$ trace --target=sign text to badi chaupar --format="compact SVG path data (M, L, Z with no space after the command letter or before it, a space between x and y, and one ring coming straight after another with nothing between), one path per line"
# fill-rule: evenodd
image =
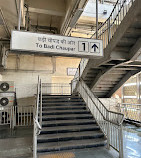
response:
M22 52L41 53L52 55L63 56L83 57L88 58L94 57L99 57L103 56L103 52L102 41L100 40L88 39L84 38L80 38L63 36L54 35L44 34L35 33L18 31L12 31L11 44L11 50Z

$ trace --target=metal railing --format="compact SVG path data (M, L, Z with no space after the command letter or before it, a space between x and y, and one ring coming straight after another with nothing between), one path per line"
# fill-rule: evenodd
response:
M40 133L41 128L42 130L42 83L40 78L38 76L38 80L37 93L36 104L34 110L35 110L34 113L34 117L33 122L34 120L33 136L33 158L37 158L37 135L41 134Z
M133 4L135 0L117 0L117 1L108 19L99 27L98 32L98 33L96 32L90 37L96 39L96 34L98 34L98 39L103 41L103 49L106 48L106 47L109 43L113 37L119 26L126 15L130 8ZM78 76L81 77L86 66L89 60L87 59L81 59L79 66L78 66L76 74L75 74L74 78L75 80Z
M74 79L75 79L81 76L88 62L88 59L84 58L82 59L81 59L80 63L75 74Z
M0 105L0 125L10 125L10 128L14 128L14 121L17 119L14 117L17 117L13 114L15 114L14 107L17 106L16 93L17 92L12 91L14 92L1 92L1 96L6 97L11 97L7 99L10 99L8 104L5 106Z
M120 106L121 111L124 115L126 119L134 120L135 121L141 122L141 104L134 104L126 103L122 103Z
M10 107L0 107L0 125L10 125L10 128L12 128L13 122L13 106L8 106Z
M42 83L42 92L43 94L54 95L70 95L71 93L71 85L68 83Z
M110 145L112 147L117 151L119 152L120 158L123 158L123 147L122 130L122 124L124 117L124 115L120 113L111 111L108 110L102 103L93 93L89 88L84 82L82 79L80 82L79 80L77 86L76 90L81 96L84 100L86 104L90 110L97 122L103 132L107 138L107 144L109 149ZM72 83L73 85L73 82Z
M32 126L33 124L33 107L34 109L33 105L28 105L26 106L20 106L16 107L18 106L13 107L13 117L14 115L13 120L13 127L18 126Z
M136 0L117 0L117 1L108 19L99 27L98 32L98 39L101 39L103 42L103 48L107 48L106 47L109 43L113 37L116 31L124 18L128 12L130 8L133 4L133 2ZM92 35L91 38L96 38L96 33Z

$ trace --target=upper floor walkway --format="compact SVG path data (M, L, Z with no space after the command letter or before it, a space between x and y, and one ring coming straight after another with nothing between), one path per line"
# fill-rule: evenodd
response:
M76 74L75 77L76 79L80 75L80 76L94 93L99 97L111 97L114 92L119 88L133 75L141 71L141 66L140 56L141 42L141 17L140 19L141 11L141 0L132 0L126 1L118 0L109 18L99 27L98 32L98 39L101 39L103 41L104 55L101 59L82 59ZM90 38L96 38L96 34L95 34ZM79 72L80 69L80 73Z

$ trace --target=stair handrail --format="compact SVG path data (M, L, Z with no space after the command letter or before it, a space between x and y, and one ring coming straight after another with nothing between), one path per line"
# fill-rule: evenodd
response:
M103 24L99 26L98 31L98 39L101 39L103 42L103 48L107 48L106 47L109 43L113 37L113 36L122 20L123 20L130 8L133 4L135 0L117 0L116 4L115 4L113 9L109 17ZM85 68L89 60L90 59L84 59L82 58L78 67L76 73L74 77L74 79L78 77L79 75L81 78L81 74L82 75ZM96 40L96 36L97 32L95 32L91 37L91 38L95 38ZM127 3L128 1L128 5ZM118 13L117 11L118 9Z
M106 47L109 43L113 37L113 36L118 28L118 27L128 12L130 8L133 4L135 0L117 0L116 4L115 4L113 9L109 17L103 24L99 26L98 31L99 32L95 32L91 37L92 38L96 38L96 34L98 34L98 39L101 39L103 42L103 48L107 48Z
M79 84L80 82L86 92L88 95L88 90L90 94L91 93L92 96L89 95L89 96L92 100L93 103L101 114L103 116L104 120L108 121L116 125L121 125L123 122L124 118L124 114L123 114L120 112L110 111L112 110L107 109L106 105L105 107L104 105L100 100L90 89L81 78L79 82ZM116 122L115 122L111 120L109 119L111 118L106 118L108 117L104 115L100 110L94 101L92 97L95 97L97 100L102 106L106 111L106 112L115 114L120 116L121 119Z
M91 112L96 120L96 121L103 132L107 138L107 145L109 149L110 145L112 147L117 151L119 152L120 158L123 158L123 146L122 129L122 125L124 117L125 116L121 113L108 110L101 101L100 101L98 97L94 95L94 94L85 83L82 79L79 79L78 84L77 82L76 92L79 93L85 102L88 108ZM73 85L73 82L72 83Z
M37 92L36 98L36 102L34 110L34 115L33 119L34 123L33 134L33 158L37 158L37 135L39 135L42 128L42 82L39 76L38 77ZM39 113L39 107L40 109L40 114ZM40 116L39 118L39 114Z

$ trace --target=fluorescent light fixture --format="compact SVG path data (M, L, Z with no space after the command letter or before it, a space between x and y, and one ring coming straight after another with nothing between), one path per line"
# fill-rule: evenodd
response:
M72 18L69 26L72 28L73 28L80 17L83 11L83 9L77 9L73 17Z
M130 86L134 86L138 84L136 83L128 83L123 85L125 86L123 87Z
M138 97L136 96L124 96L123 98L130 99L134 99Z

